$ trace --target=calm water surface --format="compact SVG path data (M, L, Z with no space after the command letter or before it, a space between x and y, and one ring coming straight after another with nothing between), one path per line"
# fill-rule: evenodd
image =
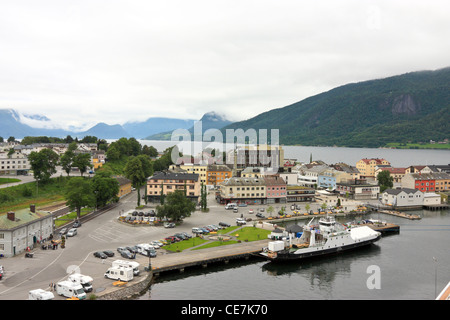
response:
M280 264L271 263L257 258L249 261L212 266L205 269L192 269L182 274L172 274L160 277L140 299L147 300L171 299L188 300L243 300L254 299L269 300L273 299L294 300L320 299L325 300L356 299L371 300L392 299L433 300L450 280L450 216L448 211L420 211L410 212L422 215L422 220L410 220L379 214L372 214L364 217L380 218L400 225L401 229L400 233L382 237L376 244L353 252L318 259ZM368 272L368 266L379 266L381 289L367 289L367 279L373 274ZM339 222L350 221L345 219Z

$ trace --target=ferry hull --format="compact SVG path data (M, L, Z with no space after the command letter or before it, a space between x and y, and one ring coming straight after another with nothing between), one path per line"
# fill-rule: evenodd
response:
M372 244L380 239L381 235L378 235L376 238L355 243L335 248L331 248L314 251L310 251L302 253L302 249L297 250L295 254L286 250L278 251L276 256L270 257L265 253L260 254L269 260L274 262L283 261L288 261L299 260L308 258L319 257L328 255L337 254L347 251L352 250Z

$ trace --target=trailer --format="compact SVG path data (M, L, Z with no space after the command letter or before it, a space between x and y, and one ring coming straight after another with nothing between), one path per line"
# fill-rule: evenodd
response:
M29 291L28 298L28 300L50 300L54 299L54 294L51 292L41 289L37 289Z

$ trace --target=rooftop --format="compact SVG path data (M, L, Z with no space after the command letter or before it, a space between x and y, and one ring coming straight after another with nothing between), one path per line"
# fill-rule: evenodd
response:
M13 229L37 220L51 216L49 212L39 211L31 212L30 208L26 208L28 209L23 209L14 211L14 219L12 220L8 218L9 213L0 215L0 230L8 230Z

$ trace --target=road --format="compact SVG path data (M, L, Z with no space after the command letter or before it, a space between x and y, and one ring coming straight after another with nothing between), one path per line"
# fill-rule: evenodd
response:
M48 289L50 283L56 283L66 278L74 269L83 274L89 275L94 278L94 294L112 286L112 281L102 276L114 259L122 259L117 253L117 247L133 245L141 243L147 243L153 240L159 240L178 232L186 232L191 233L192 228L213 224L217 224L221 221L235 225L235 219L241 216L254 218L254 214L248 214L250 207L256 211L261 207L267 207L267 205L243 207L239 207L239 212L235 213L231 210L225 210L224 206L217 204L214 198L214 192L210 192L208 196L208 206L210 211L206 213L196 211L179 226L169 229L159 226L134 226L121 223L117 219L122 211L134 210L137 202L137 191L121 199L118 206L84 223L78 230L78 235L67 238L65 249L50 250L34 249L34 258L25 258L23 254L10 258L1 258L0 263L5 269L4 277L0 282L0 300L27 300L28 291L39 288ZM94 251L111 250L116 253L115 257L102 260L93 256ZM318 202L310 205L312 210L316 210L322 204ZM276 212L281 208L282 204L273 205ZM158 249L159 257L166 252L162 249ZM152 205L142 211L148 210L156 205ZM64 299L55 294L55 299ZM303 211L306 203L301 205ZM286 210L290 211L289 203Z

